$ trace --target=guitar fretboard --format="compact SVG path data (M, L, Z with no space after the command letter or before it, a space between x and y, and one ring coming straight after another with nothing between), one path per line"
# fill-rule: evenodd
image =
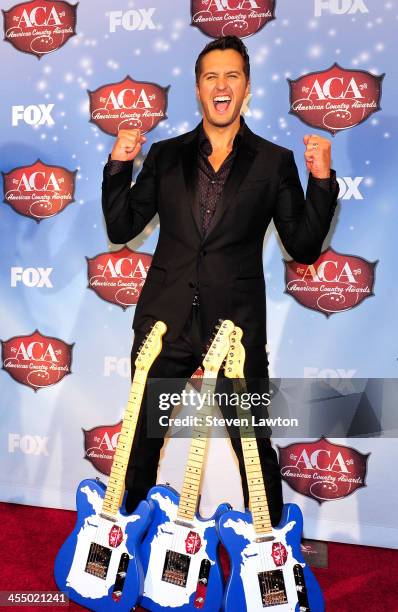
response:
M205 402L203 408L199 411L197 416L202 417L202 424L198 425L193 428L192 437L184 478L177 515L179 520L190 522L193 520L197 509L200 485L207 442L209 426L206 423L206 416L211 416L213 406ZM212 396L215 389L217 377L217 373L205 370L202 384L200 394Z
M125 476L135 433L148 372L137 368L131 386L127 406L125 411L121 429L117 444L102 509L102 511L106 516L115 517L121 504L125 487Z
M239 404L237 408L237 415L241 422L240 429L242 447L245 465L253 524L256 534L261 535L272 534L272 527L270 518L267 497L263 477L255 432L253 427L250 423L250 419L251 413L242 409ZM233 387L235 392L239 395L247 391L246 383L243 379L233 379ZM245 420L248 420L249 425L245 425Z

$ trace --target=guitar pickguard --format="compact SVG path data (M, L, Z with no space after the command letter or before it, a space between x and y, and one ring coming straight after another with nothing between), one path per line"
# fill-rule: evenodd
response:
M140 603L146 609L157 612L165 609L178 611L201 610L212 612L221 609L222 593L222 581L216 553L218 541L214 518L207 520L201 520L196 516L191 524L184 525L176 523L178 507L178 494L168 487L156 486L151 491L148 498L154 502L155 510L149 531L143 542L141 551L145 574L144 594Z
M110 588L114 586L121 555L125 552L131 558L133 557L127 546L127 537L126 532L128 525L140 519L138 515L125 516L119 513L117 517L117 523L124 535L123 540L117 549L109 547L109 534L113 525L110 521L108 526L102 528L100 534L98 527L100 520L99 515L102 509L102 497L87 485L81 488L81 492L86 499L86 503L92 506L96 518L92 515L86 518L77 536L76 551L67 579L66 586L72 588L82 596L94 599L107 596ZM97 555L92 552L92 544L97 540L99 535L103 539L97 547Z
M231 572L226 589L225 612L266 612L324 612L324 606L322 594L315 578L301 556L300 547L302 528L302 516L298 507L293 504L286 504L281 523L263 538L255 532L250 513L228 512L221 516L219 523L219 529L221 540L226 547L231 561Z
M297 599L295 584L293 574L293 567L297 562L294 557L291 548L286 541L286 534L294 528L295 522L289 522L283 529L274 530L275 541L279 542L286 548L287 554L286 562L282 569L278 568L273 560L272 553L272 541L256 542L256 535L252 524L239 520L235 521L230 519L224 523L224 527L233 529L236 534L241 536L248 541L241 554L240 575L243 584L247 609L251 612L263 612L265 608L272 607L272 612L279 612L279 610L295 610Z

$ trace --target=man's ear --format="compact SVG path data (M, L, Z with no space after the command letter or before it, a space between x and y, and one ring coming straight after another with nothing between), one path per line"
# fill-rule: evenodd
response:
M248 80L247 83L245 91L245 97L247 97L249 95L251 86L250 80Z

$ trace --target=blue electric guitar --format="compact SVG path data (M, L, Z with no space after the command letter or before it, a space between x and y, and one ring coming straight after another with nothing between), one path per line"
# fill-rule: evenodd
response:
M151 519L152 505L146 501L141 502L134 513L129 515L121 507L125 486L125 475L133 441L148 372L162 347L162 337L166 330L166 325L159 320L153 327L138 354L135 363L136 368L112 466L107 487L97 479L88 479L81 482L77 490L77 521L73 531L61 548L56 558L54 573L56 582L59 589L67 592L70 599L91 610L106 612L116 611L129 612L135 605L138 598L142 593L144 576L141 563L137 553L140 542Z
M223 579L217 556L217 550L219 543L216 526L216 522L220 515L231 507L227 504L221 504L210 519L202 519L197 511L201 476L207 441L208 427L205 416L211 415L211 407L205 405L197 414L202 417L203 422L194 427L181 495L168 486L155 486L149 491L148 498L154 505L154 512L152 522L141 548L141 556L145 572L144 594L140 604L148 610L155 612L166 610L176 612L201 610L205 612L216 612L221 609L223 594ZM226 320L221 323L217 334L203 362L205 372L201 388L201 394L214 393L219 369L228 351L230 334L234 327L231 321Z
M249 491L251 511L246 512L228 511L220 517L218 524L220 538L228 552L231 563L231 570L226 589L223 611L228 612L263 612L268 608L274 612L324 612L324 603L322 593L316 580L301 554L300 545L303 524L302 513L296 504L284 504L281 521L277 528L272 527L270 519L266 494L255 435L248 412L238 408L238 415L241 420L240 431ZM246 391L243 375L245 352L241 342L242 330L236 326L231 337L231 348L226 361L225 375L234 379L234 390L239 393Z

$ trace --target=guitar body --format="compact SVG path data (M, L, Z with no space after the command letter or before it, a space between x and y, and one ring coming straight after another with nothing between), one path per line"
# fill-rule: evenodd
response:
M243 513L232 511L224 513L218 521L219 538L227 550L231 561L231 570L226 589L223 608L224 612L262 612L269 607L272 612L324 612L324 602L320 588L313 574L302 556L300 548L303 522L302 515L298 505L285 503L280 524L272 530L273 540L257 542L250 512Z
M74 529L61 548L56 558L54 572L56 582L59 589L66 592L71 600L91 610L109 612L116 610L130 612L142 592L144 576L141 563L137 555L141 539L150 522L152 509L150 503L144 500L138 506L135 513L127 515L119 510L115 522L100 517L106 486L98 480L86 479L81 482L77 490L77 521Z
M230 508L229 504L220 504L212 518L204 520L197 513L190 527L176 523L180 495L171 487L158 485L149 490L148 499L154 507L150 528L142 543L141 556L145 575L144 594L139 603L148 610L155 612L169 610L185 612L200 610L204 612L216 612L221 609L223 596L223 579L217 553L219 542L216 525L217 519Z

